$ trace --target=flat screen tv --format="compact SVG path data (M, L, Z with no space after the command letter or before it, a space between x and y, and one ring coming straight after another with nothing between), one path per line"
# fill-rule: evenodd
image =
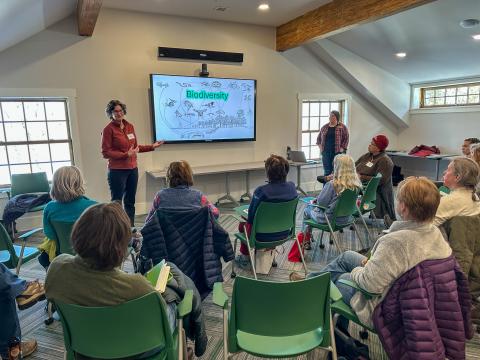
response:
M152 99L151 97L154 134L154 141L163 140L168 143L214 142L237 141L254 141L256 137L255 117L256 113L256 80L244 79L202 77L156 74L150 74Z

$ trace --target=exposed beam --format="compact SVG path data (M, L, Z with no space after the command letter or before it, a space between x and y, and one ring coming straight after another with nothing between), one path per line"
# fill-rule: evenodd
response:
M102 0L78 0L77 5L77 15L78 29L79 35L84 36L92 36L96 23L102 4Z
M329 36L352 28L360 24L370 22L419 6L432 2L437 0L333 0L333 1L309 12L277 27L276 32L276 47L277 51L284 51L298 46L310 41L328 37Z

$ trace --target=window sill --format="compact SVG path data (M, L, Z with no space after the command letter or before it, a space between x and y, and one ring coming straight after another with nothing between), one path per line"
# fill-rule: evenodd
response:
M410 114L423 114L446 113L455 113L476 112L480 112L480 105L474 105L472 106L456 106L444 107L428 108L424 108L410 109Z

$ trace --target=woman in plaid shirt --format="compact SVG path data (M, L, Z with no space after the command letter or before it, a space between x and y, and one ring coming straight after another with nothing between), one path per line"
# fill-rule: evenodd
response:
M333 160L335 156L340 153L345 153L348 147L349 137L348 129L344 124L340 122L340 113L334 110L330 112L329 123L322 127L317 138L317 144L320 149L324 170L324 175L327 176L333 172Z

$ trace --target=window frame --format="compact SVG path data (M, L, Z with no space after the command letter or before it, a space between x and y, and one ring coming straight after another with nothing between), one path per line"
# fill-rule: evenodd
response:
M476 106L480 106L480 91L479 94L479 102L474 103L457 104L457 92L455 95L455 104L446 104L446 97L447 99L446 90L449 89L456 89L466 87L469 89L472 87L480 86L480 81L473 81L475 82L461 83L457 83L444 85L422 86L419 88L420 92L419 109L429 109L454 107ZM445 103L442 105L425 105L426 98L425 93L432 90L440 90L445 89L445 95L442 97L445 99ZM466 96L467 100L470 95L468 90ZM434 97L434 99L438 97Z
M12 122L8 121L4 121L3 112L3 107L1 108L2 112L2 123L0 123L5 136L5 141L0 142L1 145L6 147L10 145L26 145L28 154L28 162L11 165L8 152L6 150L7 164L2 166L8 167L9 173L12 165L28 165L32 173L32 165L38 164L50 164L50 166L61 161L52 161L51 155L52 155L50 146L48 146L50 161L31 162L31 148L27 145L46 144L67 143L69 148L70 164L79 166L79 161L78 152L75 148L76 139L78 139L78 130L74 114L76 92L72 89L0 89L0 102L4 103L9 102L22 102L23 120L16 122L25 124L33 122L46 123L47 140L28 140L28 131L26 140L8 141L4 125ZM28 102L42 102L45 110L46 103L51 102L63 102L65 107L65 120L57 120L66 123L67 139L50 139L48 127L49 120L27 121L25 114L25 107L23 104ZM5 184L0 184L0 187L5 188L11 186L10 182Z
M302 150L302 134L307 132L302 130L303 106L303 102L317 102L322 103L329 102L327 103L336 102L340 103L340 107L339 111L341 115L343 124L348 127L350 126L350 118L351 96L348 94L313 94L310 93L306 94L298 94L298 121L297 134L298 132L297 141L297 149ZM307 160L321 161L322 157L321 152L318 158L310 158L308 153L306 155ZM321 128L321 123L318 130L316 130L318 135ZM308 131L308 133L312 133L314 131Z

